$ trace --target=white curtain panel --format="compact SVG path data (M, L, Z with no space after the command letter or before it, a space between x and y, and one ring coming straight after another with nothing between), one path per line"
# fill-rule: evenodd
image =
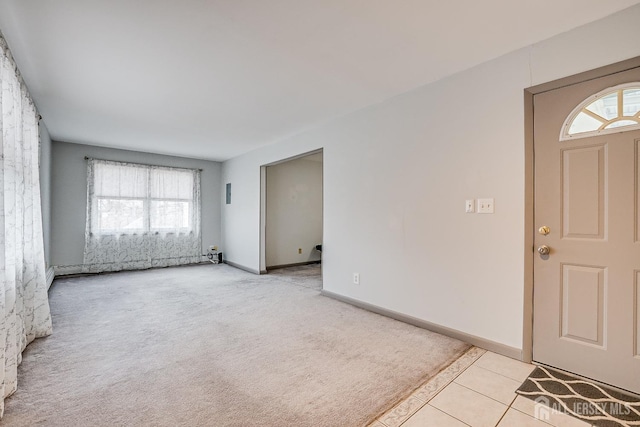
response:
M87 177L87 215L83 272L97 272L142 269L196 263L201 261L200 204L200 170L173 168L89 159Z
M51 335L52 329L45 276L45 268L39 176L39 136L37 112L23 83L4 39L0 35L0 128L1 132L0 153L0 189L2 193L0 200L0 364L0 392L3 398L0 402L0 416L4 415L4 399L17 390L17 367L21 363L22 353L26 346L36 338Z

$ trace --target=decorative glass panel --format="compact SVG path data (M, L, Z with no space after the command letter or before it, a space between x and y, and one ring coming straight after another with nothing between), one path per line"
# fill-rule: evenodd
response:
M632 126L637 124L637 122L630 120L621 120L608 124L605 128L605 129L609 129L627 126Z
M618 117L618 92L605 96L595 101L591 104L586 107L586 109L607 120L610 120Z
M631 83L607 89L592 96L575 108L565 121L560 137L560 141L579 137L583 137L635 129L640 128L640 83Z
M640 111L640 89L631 89L627 90L624 90L623 101L623 116L637 116Z
M603 121L597 120L591 116L583 112L580 112L573 122L569 131L570 134L585 132L599 129L603 125Z

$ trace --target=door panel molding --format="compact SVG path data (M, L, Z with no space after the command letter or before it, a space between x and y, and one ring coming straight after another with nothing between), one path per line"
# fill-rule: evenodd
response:
M588 266L569 264L561 264L562 271L560 308L561 318L561 337L589 345L606 348L606 330L604 326L606 322L607 269L602 267Z
M608 211L605 201L608 189L607 182L607 143L593 146L568 148L561 150L562 156L562 168L561 172L562 192L561 214L562 220L562 238L606 240L606 228Z

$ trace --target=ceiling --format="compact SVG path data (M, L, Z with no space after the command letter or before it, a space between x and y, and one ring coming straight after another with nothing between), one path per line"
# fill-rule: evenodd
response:
M346 114L631 6L640 0L448 0L135 0L3 0L0 4L0 25L52 138L56 140L222 161L277 141Z

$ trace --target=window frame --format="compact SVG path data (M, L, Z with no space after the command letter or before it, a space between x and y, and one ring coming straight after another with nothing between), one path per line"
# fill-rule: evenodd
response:
M624 116L624 111L621 96L625 90L634 89L640 90L640 82L632 82L606 88L595 94L591 95L576 106L567 117L562 126L559 138L560 142L576 139L591 137L599 135L618 133L640 129L640 110L633 116ZM607 119L594 113L588 109L595 101L617 92L618 100L618 116L612 119ZM590 131L575 133L573 134L569 133L571 127L578 115L587 110L586 114L592 117L596 115L600 117L603 123L598 129ZM613 123L624 120L633 121L637 123L633 125L624 125L611 128L606 128Z
M142 202L142 210L143 228L127 229L123 229L101 228L102 224L91 224L91 233L102 236L115 235L127 235L168 233L187 234L196 232L194 220L195 210L195 201L196 181L199 169L182 168L125 162L91 159L95 162L92 164L94 177L96 167L109 164L118 166L133 167L144 169L147 174L146 197L120 196L107 196L97 195L92 190L92 209L96 209L96 215L100 215L99 204L100 200L133 200ZM180 198L170 197L166 198L156 197L152 197L151 182L153 170L159 171L166 170L164 171L192 173L192 193L190 198ZM188 209L188 227L151 227L151 206L152 202L176 202L187 203ZM95 177L93 184L95 186Z

